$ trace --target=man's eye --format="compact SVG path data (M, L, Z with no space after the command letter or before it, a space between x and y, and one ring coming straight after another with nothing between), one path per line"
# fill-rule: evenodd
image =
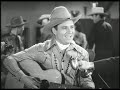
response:
M64 26L63 28L62 26L62 29L66 29L68 28Z
M74 27L75 26L71 26L72 30Z

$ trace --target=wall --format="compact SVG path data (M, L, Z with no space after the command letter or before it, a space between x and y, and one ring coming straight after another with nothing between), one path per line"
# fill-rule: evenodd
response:
M14 16L18 16L19 15L24 16L22 17L28 21L28 24L26 26L30 28L30 30L28 32L29 37L28 35L29 41L28 39L29 44L28 45L30 46L36 43L35 41L36 37L35 27L39 25L36 22L40 15L44 14L51 13L51 12L55 6L57 6L61 5L65 6L70 10L80 10L81 14L83 11L82 5L83 6L89 5L89 3L87 2L71 2L65 1L67 2L62 2L46 1L47 2L39 1L41 2L37 1L33 2L34 1L23 1L25 2L21 1L13 2L12 0L11 2L5 1L7 2L3 1L5 2L1 2L1 26L2 32L3 34L9 31L8 30L5 26L5 25L9 23L10 19Z
M35 33L36 35L34 28L36 26L36 22L40 15L46 13L50 13L51 9L52 11L52 7L50 4L55 5L54 4L54 3L51 2L49 5L49 3L48 1L46 5L46 2L29 2L25 1L27 2L2 2L1 6L2 8L1 13L2 11L1 20L1 27L3 31L4 29L4 32L7 32L7 28L5 28L5 25L9 23L10 19L14 16L18 16L19 15L24 16L22 17L28 21L27 27L28 27L31 29L28 31L29 35L28 33L29 37L29 46L33 45L34 43L35 45L35 39L34 41L35 37Z
M113 4L108 11L108 13L110 13L112 19L118 19L119 17L119 2L114 2Z

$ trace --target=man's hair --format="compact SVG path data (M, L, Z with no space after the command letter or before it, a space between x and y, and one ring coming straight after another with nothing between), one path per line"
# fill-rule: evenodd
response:
M59 24L58 24L53 27L54 29L55 27L56 31Z
M105 16L103 15L99 15L101 19L104 19Z

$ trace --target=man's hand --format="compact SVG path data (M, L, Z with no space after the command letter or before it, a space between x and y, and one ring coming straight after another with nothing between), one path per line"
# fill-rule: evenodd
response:
M39 88L40 84L37 80L36 82L36 79L34 77L28 76L22 76L20 80L20 81L24 83L27 88L35 89L39 89L40 87Z
M5 49L5 42L1 42L1 51L2 53Z
M92 75L92 73L94 69L94 63L92 62L85 61L81 60L80 62L79 60L79 67L77 68L81 71L81 75L83 78L90 77L88 76Z
M86 70L91 69L95 68L94 67L94 63L92 62L84 61L80 60L82 61L79 61L80 67L80 69Z

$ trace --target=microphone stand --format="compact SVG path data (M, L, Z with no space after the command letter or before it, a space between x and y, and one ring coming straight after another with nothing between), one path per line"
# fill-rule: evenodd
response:
M106 82L101 76L100 74L96 72L97 74L103 82L109 89L110 87ZM95 60L94 62L96 62Z
M98 75L100 78L109 89L110 87L101 76L98 72Z

